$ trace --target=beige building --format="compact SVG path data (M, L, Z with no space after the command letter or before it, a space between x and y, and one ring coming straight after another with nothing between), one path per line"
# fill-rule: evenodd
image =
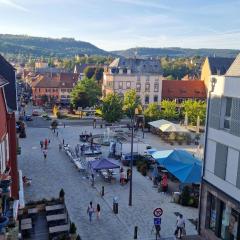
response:
M206 90L208 90L210 79L213 76L220 76L224 75L234 61L234 58L230 58L214 57L206 57L206 58L202 65L201 71L201 75L200 79L205 82L204 83L206 88Z
M127 90L131 89L135 89L137 93L140 97L143 105L147 105L150 103L157 102L161 102L162 84L162 70L159 60L145 59L138 59L134 58L130 59L120 58L116 58L109 66L104 69L102 90L103 97L110 93L117 93L123 95Z

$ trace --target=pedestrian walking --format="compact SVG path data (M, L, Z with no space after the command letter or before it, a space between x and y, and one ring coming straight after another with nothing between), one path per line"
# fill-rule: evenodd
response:
M175 234L176 238L180 238L181 240L183 233L184 231L185 233L185 221L182 214L178 214L180 215L177 217L176 227Z
M101 212L100 204L97 204L96 211L96 215L98 221L100 218L100 210Z
M48 144L50 144L50 139L48 139Z
M89 216L89 220L91 224L92 221L92 216L94 212L94 209L92 203L91 201L87 209L87 213Z
M131 170L132 169L128 168L127 173L127 182L130 180L131 176Z
M43 153L44 159L48 158L47 157L47 150L45 149L44 148Z
M45 149L47 149L48 144L48 140L46 138L44 142Z
M58 131L56 135L57 135L58 138Z
M62 141L64 147L65 142L64 139Z
M96 128L96 118L94 118L93 121L93 128Z
M59 151L63 150L62 149L62 145L63 144L59 143Z
M65 123L63 124L64 126L65 129Z
M125 181L125 173L123 169L122 169L120 173L120 184L123 185L124 185Z
M41 149L43 149L43 141L41 139L40 144Z

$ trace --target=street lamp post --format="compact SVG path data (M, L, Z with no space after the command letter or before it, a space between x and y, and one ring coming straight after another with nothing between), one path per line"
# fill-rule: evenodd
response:
M130 177L130 181L129 196L129 206L132 206L132 183L133 167L133 145L134 129L134 114L131 118L131 157L130 166L131 172Z
M134 131L134 123L135 115L139 114L138 113L138 108L135 108L131 117L131 155L130 170L131 168L130 180L129 197L129 206L132 206L132 184L133 168L133 147Z

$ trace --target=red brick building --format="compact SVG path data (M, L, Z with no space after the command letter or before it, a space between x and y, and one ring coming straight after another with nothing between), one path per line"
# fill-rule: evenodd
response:
M205 86L203 81L199 80L186 80L188 81L180 80L163 80L162 83L162 100L176 100L177 103L180 103L185 100L190 99L202 100L206 100L206 91Z
M17 141L16 128L15 113L13 112L17 110L16 95L16 85L15 70L11 64L9 64L0 54L0 181L2 189L2 193L12 197L16 200L19 198L19 180L17 162ZM10 179L9 187L3 187L3 182Z

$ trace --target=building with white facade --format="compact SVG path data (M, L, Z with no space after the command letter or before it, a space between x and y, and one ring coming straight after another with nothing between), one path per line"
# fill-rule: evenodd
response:
M157 102L161 102L162 84L162 70L159 60L145 59L138 59L134 58L130 59L120 58L116 58L109 66L104 69L102 90L103 97L110 93L117 93L123 95L127 90L131 89L135 89L137 93L140 97L143 105L147 105L150 103Z
M204 239L219 239L240 240L240 56L239 54L224 76L212 76L215 83L214 91L210 94L208 124L206 131L206 136L205 155L203 171L203 180L201 192L200 215L200 232Z

